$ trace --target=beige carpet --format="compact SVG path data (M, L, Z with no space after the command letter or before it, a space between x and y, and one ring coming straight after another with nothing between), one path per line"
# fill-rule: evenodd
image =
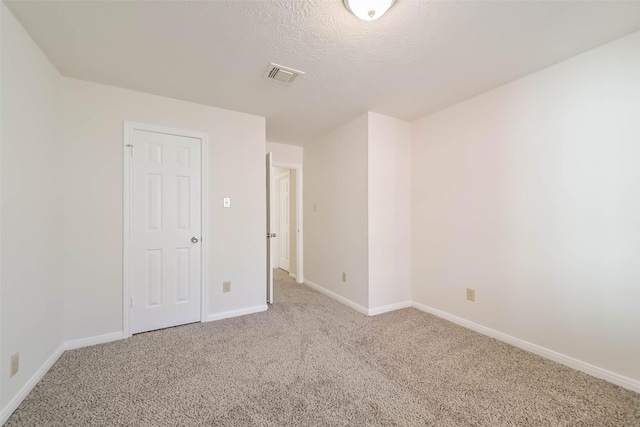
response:
M429 426L640 426L640 395L623 389L411 308L370 318L289 279L282 271L276 272L276 304L266 312L215 322L190 325L138 335L127 340L66 352L10 418L7 426L176 426L181 425L242 426Z

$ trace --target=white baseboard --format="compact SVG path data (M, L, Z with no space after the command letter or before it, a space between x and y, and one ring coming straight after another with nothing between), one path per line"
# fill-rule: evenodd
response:
M310 281L305 279L304 284L336 300L365 315L375 315L412 306L418 309L483 334L575 369L633 391L640 393L640 381L620 375L543 347L484 326L423 304L407 301L371 309L366 308L349 300ZM65 351L117 340L125 338L122 331L97 336L63 342L51 355L20 390L0 412L0 425L4 424L36 385L56 362ZM212 321L265 311L269 308L265 304L258 306L212 314L207 317L206 321Z
M264 305L254 306L236 310L227 311L219 313L209 314L204 322L206 322L218 320L235 317L266 311L269 305L265 304Z
M62 343L34 374L29 380L11 400L7 405L0 413L0 426L3 425L36 385L44 376L66 350L71 350L117 340L125 338L121 330L118 332L80 339L66 341Z
M413 302L409 300L401 302L382 306L376 308L368 309L368 315L371 316L393 311L405 308L411 307L413 306Z
M420 303L414 302L413 307L480 333L507 343L556 362L633 391L640 393L640 381L629 378L609 371L571 357L546 348L512 336L451 314Z
M0 412L0 425L4 425L4 424L36 385L56 362L65 351L65 346L64 343L59 346L43 364L24 385L19 391Z
M91 337L73 340L65 341L64 346L65 350L70 350L105 343L122 339L126 338L125 337L122 331Z
M369 315L368 309L360 305L321 286L313 282L308 280L304 280L304 284L317 291L324 294L361 313L365 315Z
M126 338L122 331L102 335L72 340L63 342L43 364L29 380L0 412L0 427L5 423L20 404L66 350L71 350L118 340ZM238 316L267 310L267 304L259 306L213 314L208 316L206 321L209 321Z
M304 280L304 284L324 294L337 301L342 303L359 312L368 316L372 316L396 310L411 307L413 306L413 302L409 300L371 309L368 309L356 303L309 280Z

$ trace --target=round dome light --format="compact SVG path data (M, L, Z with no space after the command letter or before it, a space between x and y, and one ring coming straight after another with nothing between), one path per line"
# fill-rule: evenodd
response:
M377 19L387 12L394 2L394 0L344 0L345 7L358 18L365 21L371 21Z

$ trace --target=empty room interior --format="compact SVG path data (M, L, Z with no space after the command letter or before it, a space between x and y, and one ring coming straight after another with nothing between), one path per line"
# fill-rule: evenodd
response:
M0 1L0 425L9 426L339 426L500 426L521 425L640 426L640 1L223 0L211 1Z

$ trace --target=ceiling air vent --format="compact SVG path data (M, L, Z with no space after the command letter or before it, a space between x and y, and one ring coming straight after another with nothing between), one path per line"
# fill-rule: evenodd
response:
M292 84L297 77L305 74L304 72L285 67L272 63L271 63L265 72L263 78L285 84Z

